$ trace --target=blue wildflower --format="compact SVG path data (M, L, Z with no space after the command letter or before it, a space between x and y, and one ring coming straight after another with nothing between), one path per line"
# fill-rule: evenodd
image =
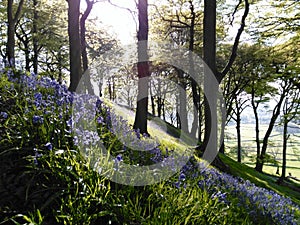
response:
M174 186L179 189L180 187L180 185L181 183L177 181L177 182L174 183Z
M183 181L187 178L186 177L184 173L181 173L179 177L180 182L181 181Z
M53 149L53 145L49 142L45 144L45 146L48 150L52 150Z
M40 116L34 115L33 118L33 120L32 120L34 124L43 124L44 118Z
M39 92L38 92L34 94L34 99L39 101L42 100L42 94Z
M117 155L116 159L118 162L122 161L122 155L118 154L120 155Z
M7 119L8 115L6 112L0 112L0 116L5 119Z
M97 99L96 104L96 108L100 108L102 104L102 101L99 99Z
M102 116L99 116L97 119L97 123L100 124L104 124L104 120Z

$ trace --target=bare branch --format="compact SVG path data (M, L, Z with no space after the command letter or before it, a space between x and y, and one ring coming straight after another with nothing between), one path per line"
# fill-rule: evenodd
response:
M90 0L86 0L87 7L84 12L81 18L81 21L85 21L89 15L92 9L94 4L99 1Z
M245 21L248 15L249 11L249 2L248 0L244 0L245 2L245 7L243 16L242 16L240 28L239 28L236 36L235 39L232 49L231 55L228 62L223 71L219 74L221 79L226 75L232 66L236 57L237 53L238 46L242 32L243 32L246 25Z
M136 27L136 31L138 31L138 24L136 18L135 14L136 16L136 13L135 12L128 8L120 6L114 3L113 4L111 0L108 0L108 1L111 5L121 9L127 10L131 15L135 23ZM135 0L135 2L137 8L137 3Z
M242 0L240 0L238 4L236 6L233 13L232 14L232 19L230 21L230 25L232 26L235 19L235 15L238 10L238 9L242 2Z

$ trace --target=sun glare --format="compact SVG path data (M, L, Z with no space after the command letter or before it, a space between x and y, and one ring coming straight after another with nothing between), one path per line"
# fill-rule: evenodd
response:
M135 6L135 1L133 0L123 1L125 0L114 0L110 1L115 5L110 4L107 0L102 1L98 2L94 5L89 18L93 18L97 17L102 24L98 26L107 27L108 31L114 35L115 35L117 39L121 41L122 44L130 44L134 42L136 35L136 23L133 16L128 9L132 11L136 11ZM81 2L82 10L84 10L86 6L85 1L83 0Z

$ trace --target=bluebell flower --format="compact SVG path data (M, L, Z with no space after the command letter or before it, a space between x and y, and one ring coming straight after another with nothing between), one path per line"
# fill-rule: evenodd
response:
M34 124L43 124L44 120L44 118L40 116L36 115L34 115L33 118L33 120L32 120Z
M42 96L43 97L41 93L39 92L38 92L34 94L34 99L39 101L42 100Z
M45 144L45 146L48 150L52 150L53 149L53 145L49 142Z
M97 123L100 124L104 124L104 120L102 116L99 116L97 119Z
M179 189L180 188L180 184L182 184L178 181L174 183L174 186Z
M119 154L118 156L117 154L116 160L119 162L123 160L122 157L123 156Z
M179 176L179 180L182 181L183 181L187 178L186 177L184 173L181 173Z
M97 99L96 104L96 108L100 108L102 104L102 101L99 99Z
M8 114L5 112L1 112L0 114L2 118L7 119L8 118Z

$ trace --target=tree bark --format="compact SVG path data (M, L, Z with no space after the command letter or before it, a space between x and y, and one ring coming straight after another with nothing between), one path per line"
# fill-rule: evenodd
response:
M148 44L148 0L138 0L138 18L139 22L138 39L138 57L139 61L137 65L138 73L138 92L137 105L134 124L133 129L139 129L140 133L144 134L148 134L147 125L148 103L149 82L148 81L150 75L149 68L147 48Z
M237 150L238 162L241 163L241 124L240 109L236 98L236 112L237 110L236 115L237 115L236 122L237 138Z
M81 49L82 65L83 67L84 81L85 88L87 88L89 94L93 94L94 93L91 81L90 76L88 65L87 47L86 38L86 21L93 7L94 1L86 0L87 7L80 19L80 31Z
M82 73L81 60L81 46L79 28L80 3L80 0L68 0L68 27L70 58L70 83L69 90L73 92L77 90L76 89L80 81Z
M283 181L286 177L286 158L287 148L288 132L287 127L288 129L288 122L287 118L284 118L284 122L283 137L283 150L282 155L283 153L282 163L282 167L281 180Z
M179 90L178 101L179 99L178 111L179 121L180 119L179 127L183 132L188 133L188 126L187 109L187 105L186 86L186 82L182 79L184 79L184 71L180 70L182 69L175 68L177 72L178 76L180 89Z
M38 28L37 29L38 15L37 8L38 2L37 0L33 0L33 8L34 12L33 21L33 26L32 30L33 36L33 70L34 74L37 74L38 72L38 42L37 38Z
M191 137L196 137L196 134L198 126L199 108L200 101L197 86L197 84L195 80L191 78L192 95L194 108L193 106L193 121L191 130L190 135L191 133ZM192 55L192 53L194 50L194 44L195 28L195 24L196 14L194 10L194 6L191 0L190 3L190 7L191 19L190 30L189 49L189 71L190 75L196 76L194 69L194 63Z
M273 111L273 113L267 130L263 140L263 144L261 150L261 152L256 163L256 168L255 166L256 171L261 172L262 174L264 162L267 148L268 144L268 141L276 121L280 113L281 106L285 97L285 90L284 93L282 93L278 102Z
M13 16L13 0L8 0L7 11L7 19L8 23L7 34L6 56L8 61L7 63L9 67L15 67L15 27L18 20L20 16L22 9L24 1L25 0L20 0L16 13Z
M210 148L217 148L217 127L216 121L213 121L212 118L216 118L217 108L217 96L216 96L218 88L214 84L210 76L211 72L216 76L216 0L204 0L204 16L203 27L204 25L203 34L203 58L207 66L205 66L204 71L204 94L205 92L204 100L205 122L205 130L203 143L200 149L203 152L210 142ZM208 102L208 94L210 97L210 102ZM213 151L212 149L209 151Z

